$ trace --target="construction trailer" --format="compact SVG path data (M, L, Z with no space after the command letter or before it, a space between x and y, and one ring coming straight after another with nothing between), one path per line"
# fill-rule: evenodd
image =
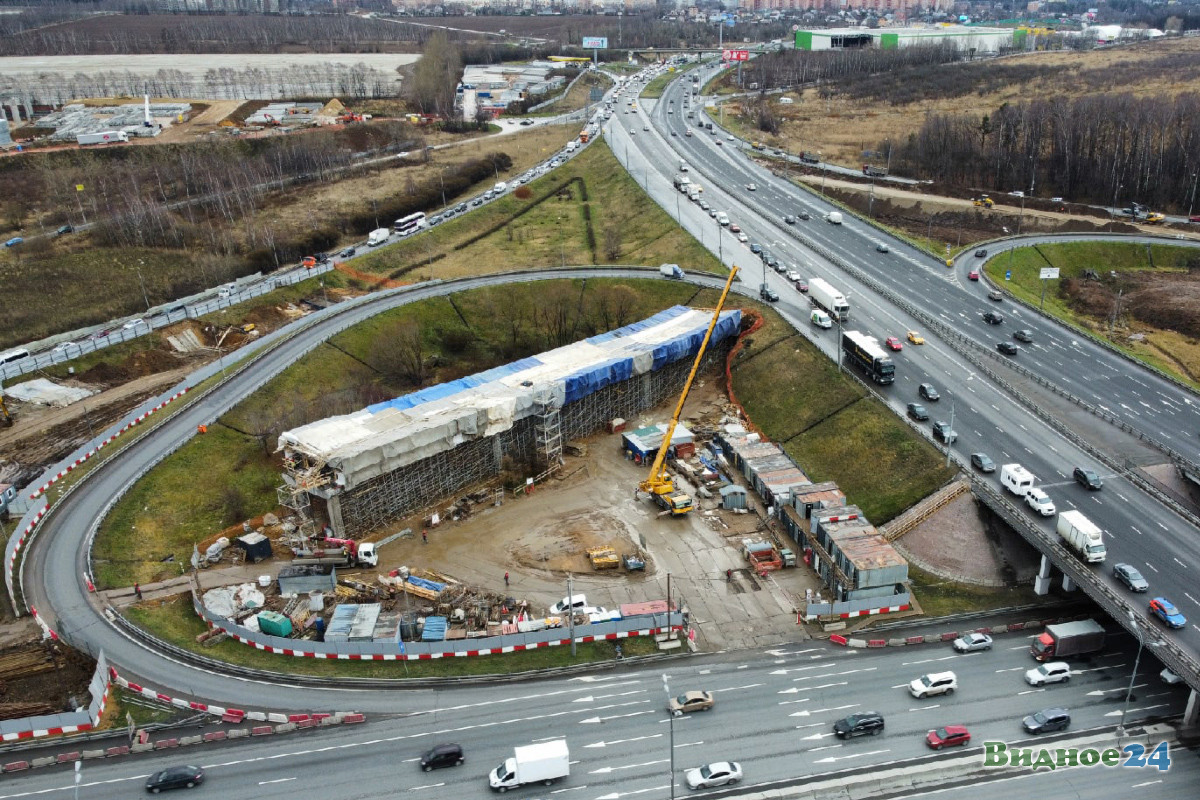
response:
M811 516L806 542L812 565L832 592L835 600L885 599L908 591L902 586L908 581L908 563L865 517L856 505L823 509Z
M640 413L678 396L708 328L712 313L676 306L622 328L478 374L284 432L278 439L285 466L279 500L297 515L301 537L314 535L319 525L328 525L337 537L359 537L463 489L496 478L506 461L527 466L532 476L561 464L563 443L604 429L613 418L635 419ZM741 312L733 309L720 314L700 369L708 371L722 364L739 331Z

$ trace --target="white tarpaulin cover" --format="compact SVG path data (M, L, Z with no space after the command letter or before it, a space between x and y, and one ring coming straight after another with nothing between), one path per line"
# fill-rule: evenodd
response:
M554 403L561 407L615 383L696 355L712 316L710 312L675 306L637 323L519 361L375 405L353 413L325 419L285 432L279 437L279 447L294 450L323 460L340 475L346 489L382 474L448 450L465 441L495 435L537 411L542 403ZM740 324L740 310L723 311L711 338L714 343L736 334Z

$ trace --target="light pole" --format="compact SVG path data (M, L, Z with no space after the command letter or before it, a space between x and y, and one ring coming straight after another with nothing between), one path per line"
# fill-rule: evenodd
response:
M441 195L443 203L443 211L445 211L447 205L444 186L444 174L445 166L439 170L439 181L441 189Z
M669 716L669 774L670 800L674 800L675 796L674 773L675 773L674 752L674 719L676 715L672 712ZM668 702L668 707L672 696L669 684L669 676L664 672L662 676L664 690L665 690Z
M1021 216L1019 217L1017 235L1020 236L1023 223L1023 219L1025 200L1025 196L1026 195L1022 194L1021 201Z
M1115 226L1115 212L1117 204L1118 193L1123 184L1117 183L1114 189L1113 202L1110 208L1110 232Z
M147 311L149 311L151 307L148 297L141 268L144 264L143 259L138 259L138 264L137 273Z
M1193 179L1193 186L1190 201L1189 199L1188 214L1189 220L1191 218L1194 204L1197 186L1197 173L1193 173L1192 177Z
M1140 661L1141 654L1144 647L1156 647L1162 642L1156 641L1147 643L1143 638L1137 617L1130 611L1128 616L1139 644L1134 665L1121 714L1121 720L1117 730L1118 744L1121 737L1125 735L1125 722Z
M825 193L825 188L826 166L821 151L818 151L817 154L819 159L820 159L822 171L822 181L821 192L823 196Z

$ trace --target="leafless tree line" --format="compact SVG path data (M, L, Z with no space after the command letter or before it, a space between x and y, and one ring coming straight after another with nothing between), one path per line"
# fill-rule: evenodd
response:
M363 64L347 65L326 62L319 64L293 65L278 69L255 67L239 70L227 68L211 69L199 74L178 70L159 70L153 73L102 71L69 75L54 73L11 73L0 76L0 94L6 97L29 98L38 103L58 105L80 97L140 96L145 93L162 98L263 99L287 99L299 97L330 97L360 99L398 96L401 85L398 75L375 69Z
M748 63L744 68L747 72L746 82L758 82L760 91L801 86L816 82L839 81L836 91L844 91L850 79L865 78L869 80L901 70L927 72L929 67L953 63L968 57L952 45L940 44L887 50L870 48L828 51L784 50L765 54Z
M895 155L892 163L913 174L958 186L1002 191L1017 190L1067 197L1076 202L1106 203L1136 201L1165 210L1187 210L1194 201L1200 166L1200 95L1190 93L1173 96L1142 97L1123 94L1088 95L1077 99L1006 104L984 117L934 113Z

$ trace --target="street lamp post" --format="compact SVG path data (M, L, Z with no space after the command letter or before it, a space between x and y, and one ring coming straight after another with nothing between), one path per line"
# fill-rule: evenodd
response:
M439 172L439 181L441 189L441 194L443 205L443 211L445 210L447 205L445 192L444 185L444 176L445 166Z
M823 196L825 193L825 188L826 166L821 151L818 151L817 155L821 162L822 174L822 183L821 192Z
M1193 179L1193 186L1188 208L1188 216L1190 221L1193 210L1197 186L1197 173L1193 173L1192 177Z
M1140 658L1144 647L1156 647L1162 642L1156 641L1147 643L1144 639L1136 616L1131 611L1128 616L1139 644L1131 677L1127 689L1126 696L1122 710L1120 723L1117 730L1118 738L1118 745L1120 738L1126 734L1125 722L1140 662Z
M1110 208L1110 232L1115 226L1115 212L1117 204L1118 193L1123 184L1117 183L1114 188L1113 202Z
M674 800L675 796L675 788L674 779L675 773L674 750L674 723L675 713L669 714L669 774L670 800ZM669 684L669 677L665 672L662 676L663 682L663 686L669 703L672 696Z

